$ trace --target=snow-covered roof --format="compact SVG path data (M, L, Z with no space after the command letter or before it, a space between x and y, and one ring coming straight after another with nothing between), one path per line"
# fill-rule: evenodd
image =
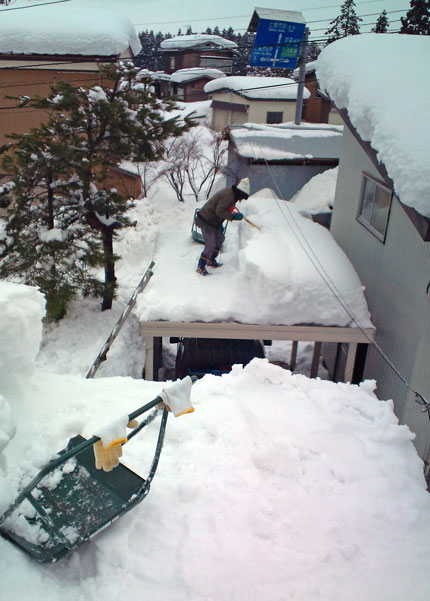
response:
M135 311L140 320L197 321L209 322L224 321L257 324L278 324L282 325L309 324L346 326L352 325L351 318L329 288L297 239L298 229L311 244L313 252L362 327L371 327L370 317L360 281L349 260L326 229L299 214L293 204L275 198L272 192L266 189L258 192L239 204L240 210L254 223L261 227L261 232L245 222L228 224L226 242L222 250L224 266L205 279L195 272L198 257L203 247L190 243L191 238L183 235L192 220L192 212L188 216L188 222L182 224L178 209L174 208L171 219L166 222L157 240L154 258L157 267L144 293L138 297ZM187 208L181 205L182 216Z
M350 120L363 141L368 141L377 153L378 160L382 162L394 184L395 191L402 203L413 208L426 217L430 217L430 85L430 36L399 35L362 34L357 36L350 36L329 45L322 51L317 60L317 75L321 88L326 90L339 109L347 109Z
M306 63L305 68L305 72L306 74L314 72L316 69L316 60ZM295 68L293 72L293 76L296 80L299 76L299 68Z
M12 11L1 11L0 24L0 53L59 55L81 55L114 56L123 54L130 48L133 54L138 54L141 49L141 45L133 25L129 19L117 13L101 10L80 8L68 3L55 6L37 6L23 10Z
M207 83L204 89L206 93L211 94L219 92L230 91L249 99L266 100L272 99L281 100L295 100L297 97L298 84L290 78L270 77L244 76L231 76L218 79ZM304 89L303 97L306 99L311 95L308 90Z
M155 79L170 81L176 83L182 83L197 80L203 78L215 79L218 78L225 77L225 73L218 69L214 68L194 67L196 68L181 69L171 74L163 73L158 73L154 75Z
M188 48L211 47L230 49L236 49L237 45L234 41L228 40L217 35L207 34L192 34L188 35L183 35L170 38L161 42L160 47L163 50L180 50Z
M339 159L343 127L320 124L312 126L306 125L297 126L290 123L276 125L252 124L248 123L241 126L231 126L230 135L238 153L241 157L268 160L292 160L297 159L330 158Z

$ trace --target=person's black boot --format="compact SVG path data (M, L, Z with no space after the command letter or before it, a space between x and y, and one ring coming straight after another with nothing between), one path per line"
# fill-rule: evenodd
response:
M197 272L204 276L209 275L210 275L206 268L207 265L210 260L207 258L203 256L201 256L198 263Z
M222 263L218 262L216 259L219 253L219 250L215 250L210 259L208 266L217 268L218 267L222 266Z

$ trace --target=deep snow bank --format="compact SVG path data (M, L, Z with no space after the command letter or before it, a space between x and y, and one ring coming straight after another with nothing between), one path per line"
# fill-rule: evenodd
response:
M142 320L200 321L235 321L243 323L292 325L305 323L312 324L345 326L354 323L351 314L362 327L371 327L370 317L360 281L350 261L325 228L302 216L293 204L274 198L272 193L266 189L255 194L246 201L238 204L239 209L253 222L261 227L261 231L244 222L229 222L225 244L222 250L222 268L212 271L212 276L203 278L196 272L197 260L203 249L202 245L193 242L189 233L193 214L186 206L171 205L175 219L173 224L166 223L159 236L154 253L155 267L153 276L143 294L138 297L135 314ZM344 306L348 306L350 313L344 310Z

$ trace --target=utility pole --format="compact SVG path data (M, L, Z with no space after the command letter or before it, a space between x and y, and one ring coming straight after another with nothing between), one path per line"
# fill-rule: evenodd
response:
M306 64L308 44L308 38L309 32L308 28L305 28L300 51L299 60L299 70L298 87L296 103L295 124L300 126L303 104L303 94L305 78L306 70Z

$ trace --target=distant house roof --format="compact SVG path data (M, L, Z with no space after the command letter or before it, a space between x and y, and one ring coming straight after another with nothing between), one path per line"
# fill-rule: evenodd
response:
M402 203L414 209L424 217L430 218L430 78L430 36L392 34L388 35L362 34L343 38L326 47L317 59L317 76L321 88L326 90L340 111L345 111L350 122L363 142L368 143L376 154L376 160L383 165L394 186L394 190Z
M163 73L165 72L153 74L154 79L169 81L175 83L184 83L197 80L204 78L213 79L225 77L225 73L219 69L213 68L196 67L196 68L181 69L171 74Z
M216 35L204 34L189 34L191 35L176 36L162 41L159 48L164 51L169 50L177 51L187 49L236 49L237 45L236 43Z
M217 79L207 83L204 88L205 92L209 94L218 93L228 91L233 92L247 99L264 100L296 100L298 87L297 83L293 80L289 78L245 76L232 76ZM303 95L306 100L310 95L309 91L305 89Z
M126 54L138 54L141 49L140 42L132 23L120 14L104 10L82 9L71 5L46 6L29 7L24 10L14 11L0 11L0 54L27 55L53 55L120 56Z
M277 125L253 124L249 123L241 126L230 126L230 138L238 154L244 158L268 161L289 161L321 159L339 160L343 127L320 124L313 126L309 124L304 125L284 124Z

